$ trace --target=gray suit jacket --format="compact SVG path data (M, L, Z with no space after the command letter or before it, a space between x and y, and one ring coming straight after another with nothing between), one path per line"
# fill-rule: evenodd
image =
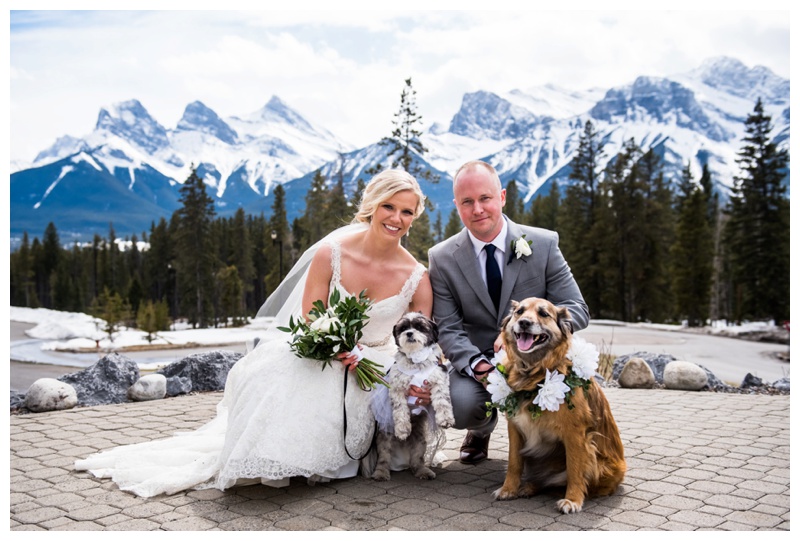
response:
M440 338L439 342L446 356L457 371L463 374L471 358L490 348L498 335L501 321L510 312L511 300L519 301L528 297L546 298L557 305L566 307L570 312L575 332L585 328L589 321L589 313L579 288L558 246L558 234L552 231L515 224L507 219L509 244L523 235L532 242L532 255L518 259L510 249L506 250L506 265L504 269L499 312L495 309L483 279L466 229L429 249L429 273L433 290L433 317L439 327Z

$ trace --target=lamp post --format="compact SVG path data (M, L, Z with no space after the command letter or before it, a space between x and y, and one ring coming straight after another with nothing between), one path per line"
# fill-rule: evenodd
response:
M172 320L173 330L175 330L175 322L177 315L176 307L177 291L177 283L176 270L171 263L168 263L168 282L169 280L168 288L171 294L171 305L170 309L171 315Z
M283 244L282 239L278 238L278 234L275 230L271 230L271 238L273 242L273 247L277 241L277 243L279 246L279 284L282 280L282 269L283 265L282 262L283 258L282 253L282 246Z

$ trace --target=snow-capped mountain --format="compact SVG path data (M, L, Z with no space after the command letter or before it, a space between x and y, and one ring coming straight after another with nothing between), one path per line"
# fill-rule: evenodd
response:
M60 230L104 234L112 221L118 236L146 231L151 221L170 214L178 207L179 188L194 165L206 181L219 213L225 215L240 207L251 213L271 212L271 182L282 182L287 192L287 214L290 220L303 211L305 192L315 171L320 168L331 183L340 174L351 194L359 177L366 179L365 170L378 163L389 165L385 147L375 143L358 150L300 115L275 96L261 109L247 115L223 118L201 102L190 103L173 129L162 126L136 99L101 109L94 132L84 137L63 136L37 156L33 164L11 175L11 235L27 230L35 236L52 220ZM578 92L549 85L500 93L484 90L464 95L460 108L447 125L435 123L421 138L429 151L417 161L440 176L441 182L422 186L446 218L451 204L450 175L466 160L483 159L495 165L504 183L514 178L528 201L555 179L563 186L570 172L569 165L586 121L590 119L604 144L604 159L612 159L630 138L644 150L655 149L663 158L666 177L675 181L688 162L698 178L702 165L707 163L719 188L725 193L739 172L735 160L744 136L744 122L759 96L772 119L775 141L789 146L789 82L760 66L750 68L731 58L716 58L691 71L664 78L643 75L624 86Z
M467 159L483 159L495 165L504 183L515 178L529 201L550 179L565 180L569 173L569 163L577 147L582 124L590 119L603 142L606 161L618 154L626 141L633 139L643 150L654 149L663 157L667 177L675 179L687 161L698 179L703 164L708 164L718 186L727 191L738 171L735 160L744 136L744 123L759 96L773 123L773 135L778 142L789 145L789 81L778 77L764 67L749 68L731 58L710 59L691 72L664 78L641 76L628 85L602 91L596 88L583 93L567 91L551 85L524 90L515 90L504 95L481 92L465 95L461 108L446 131L439 126L429 131L424 140L430 151L428 158L433 166L451 173Z

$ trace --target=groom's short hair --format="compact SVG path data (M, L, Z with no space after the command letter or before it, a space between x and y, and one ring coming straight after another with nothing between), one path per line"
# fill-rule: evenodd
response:
M458 176L463 172L476 169L480 167L488 171L496 182L498 188L502 190L502 185L498 173L492 165L486 162L479 160L473 160L465 163L457 170L453 178L453 189L455 193Z

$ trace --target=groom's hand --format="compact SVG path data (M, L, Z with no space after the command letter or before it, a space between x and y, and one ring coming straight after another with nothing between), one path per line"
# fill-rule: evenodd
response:
M472 369L474 379L480 383L484 386L484 388L488 385L488 381L487 377L489 373L495 368L493 364L486 360L478 361Z

